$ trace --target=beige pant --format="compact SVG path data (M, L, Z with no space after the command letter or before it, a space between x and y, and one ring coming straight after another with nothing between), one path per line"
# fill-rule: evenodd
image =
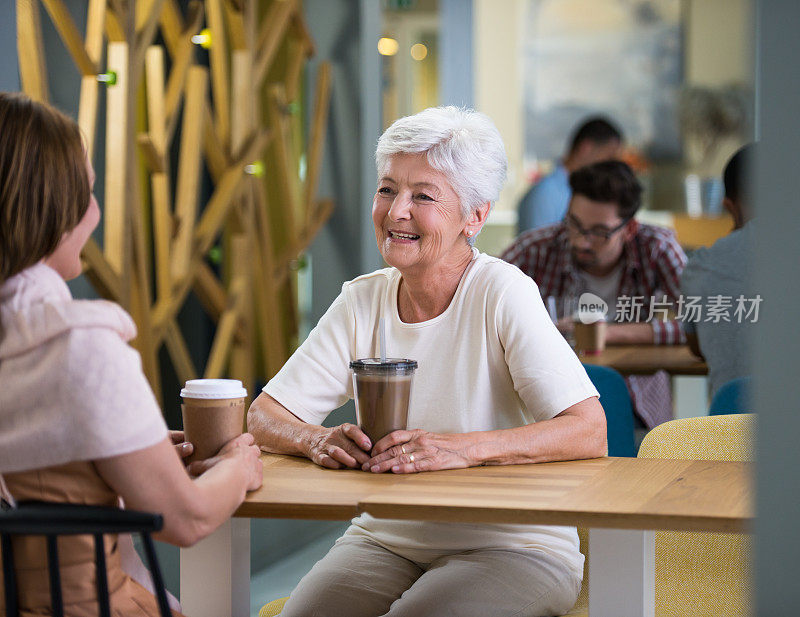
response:
M349 536L341 538L299 583L281 613L282 617L541 617L564 614L571 609L579 593L581 581L565 566L540 551L508 549L474 550L445 556L428 563L410 561L366 538Z

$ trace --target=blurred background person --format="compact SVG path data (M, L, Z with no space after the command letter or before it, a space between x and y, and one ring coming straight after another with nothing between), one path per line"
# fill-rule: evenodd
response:
M569 174L578 169L596 162L615 159L620 156L623 138L621 131L607 118L596 116L584 121L575 131L570 141L569 149L563 160L558 162L554 170L529 189L519 202L518 209L518 234L534 229L558 223L563 219L568 207L571 195L569 180Z
M754 172L757 149L756 144L749 144L738 150L726 165L723 174L725 193L723 205L733 218L734 230L708 248L701 248L692 253L682 274L681 289L685 300L689 297L700 297L702 305L707 305L711 298L720 296L731 304L729 317L716 319L703 314L696 319L687 319L683 323L688 343L694 353L705 360L709 368L710 389L712 397L724 383L750 374L750 318L747 313L758 299L755 295L750 280L752 265L753 220L754 213L751 177Z
M640 206L642 188L629 166L621 161L604 161L576 170L569 178L572 196L566 216L559 224L523 233L502 253L502 258L518 267L535 281L543 298L577 298L587 291L606 301L608 308L607 344L677 344L685 341L679 320L665 314L674 307L680 293L680 276L687 259L672 230L640 223L634 217ZM649 429L673 416L670 383L667 374L662 371L652 376L629 376L628 380L637 414Z

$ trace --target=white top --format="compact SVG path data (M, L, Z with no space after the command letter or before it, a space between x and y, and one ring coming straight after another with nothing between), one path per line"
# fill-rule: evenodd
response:
M434 432L468 432L518 427L550 418L580 401L598 395L580 362L552 323L533 280L511 264L474 251L474 259L462 279L450 305L441 315L422 323L403 323L398 316L397 300L400 272L393 268L379 270L344 284L341 292L311 334L263 390L304 421L319 425L331 411L353 396L349 361L378 355L379 318L386 320L387 352L393 357L411 358L418 362L410 403L408 426ZM555 555L581 576L583 557L579 551L575 528L513 525L461 524L376 519L364 514L355 519L347 534L367 535L389 549L416 561L428 562L443 554L482 548L535 548Z
M0 444L0 473L42 468L76 461L91 460L128 453L153 445L167 437L167 429L157 402L142 371L139 354L125 342L135 337L136 329L131 317L117 304L100 300L74 300L66 284L56 271L40 263L8 279L0 288Z
M584 282L584 291L587 291L601 298L608 305L608 314L605 316L607 321L613 322L616 314L617 298L621 279L623 272L622 261L608 274L602 277L592 275L584 271L580 271L580 276Z

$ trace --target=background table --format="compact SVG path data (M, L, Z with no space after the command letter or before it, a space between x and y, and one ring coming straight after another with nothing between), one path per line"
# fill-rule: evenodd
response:
M651 374L663 369L671 375L674 413L676 418L692 417L707 414L708 404L708 390L706 377L708 368L704 361L697 359L687 345L609 345L601 354L591 355L581 355L580 359L582 363L610 367L625 375L642 375Z
M198 545L181 551L181 599L185 613L194 617L249 616L249 517L332 519L346 520L362 511L380 517L437 521L576 525L590 528L590 604L592 617L652 616L654 609L654 534L653 529L723 532L746 532L752 519L749 463L609 458L529 465L482 467L408 475L374 474L350 470L336 471L323 469L304 459L264 454L264 487L250 495L231 521Z
M687 345L616 345L608 346L602 353L591 355L581 355L580 359L582 363L611 367L624 375L637 374L651 374L663 369L671 375L707 375L708 368L705 362L697 358L691 351Z

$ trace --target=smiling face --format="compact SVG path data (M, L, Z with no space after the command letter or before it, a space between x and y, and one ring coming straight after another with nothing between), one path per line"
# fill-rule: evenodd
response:
M54 269L67 281L80 275L82 271L80 256L83 247L100 220L100 210L96 199L92 191L95 180L95 174L91 162L86 158L86 164L90 190L90 199L88 208L79 222L73 229L65 233L55 250L45 258L44 263Z
M460 263L471 258L471 249L466 238L478 232L488 211L488 204L479 208L468 217L464 218L459 197L444 174L429 165L426 155L422 154L398 154L391 156L379 182L373 204L372 215L378 248L386 263L398 269L405 275L434 273Z

